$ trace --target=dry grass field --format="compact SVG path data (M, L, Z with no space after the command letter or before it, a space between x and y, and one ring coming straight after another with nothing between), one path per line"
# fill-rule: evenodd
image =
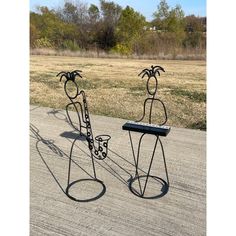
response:
M83 79L78 78L79 87L86 91L89 108L90 112L94 114L116 117L134 120L141 118L143 110L143 101L147 97L146 86L146 79L137 76L142 69L148 68L152 65L158 65L163 66L166 72L161 74L159 78L159 89L158 96L166 105L169 118L167 124L172 126L199 129L206 129L206 61L154 60L116 59L106 58L108 59L56 56L31 55L30 60L30 104L64 109L68 101L63 88L63 84L56 75L61 71L72 71L77 69L82 70ZM157 119L161 117L158 106L154 110Z

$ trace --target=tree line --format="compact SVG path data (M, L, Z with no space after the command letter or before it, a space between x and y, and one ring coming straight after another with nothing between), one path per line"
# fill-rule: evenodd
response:
M189 49L200 49L205 50L206 46L206 17L198 17L194 15L185 16L184 12L180 5L171 8L165 0L161 0L157 8L153 13L153 20L148 22L142 14L136 11L130 6L123 8L119 5L111 1L100 0L99 6L92 4L89 6L85 3L81 1L65 1L63 6L53 9L49 9L45 6L38 6L36 12L30 12L30 48L49 48L61 50L69 50L73 51L82 50L103 50L107 52L111 52L128 55L133 54L154 54L160 51L161 48L163 52L168 52L168 50Z

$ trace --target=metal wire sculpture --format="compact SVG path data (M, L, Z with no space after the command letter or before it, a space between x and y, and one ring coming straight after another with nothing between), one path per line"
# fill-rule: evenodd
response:
M70 153L68 173L68 179L66 192L69 197L74 200L78 200L73 197L69 194L69 189L75 182L79 182L80 180L70 183L70 176L71 162L73 150L76 141L84 137L87 141L91 156L93 172L94 174L94 181L100 182L104 186L103 181L98 180L96 176L96 172L94 162L94 158L101 160L105 159L107 157L108 147L108 143L110 139L110 135L97 135L94 140L91 123L89 113L88 106L85 93L83 90L79 90L79 87L75 79L78 75L78 77L82 78L81 72L80 70L76 70L71 72L65 72L63 71L57 74L57 76L60 76L60 82L64 78L66 79L64 83L64 90L66 94L70 101L66 106L66 111L69 122L72 127L78 132L78 136L73 140L71 148ZM73 123L69 111L70 108L74 108L76 112L78 120L78 127ZM73 84L76 92L72 95L70 91L71 87L69 83ZM96 141L97 145L94 145ZM79 101L81 98L82 102Z
M153 66L152 64L151 69L147 69L147 68L141 71L141 73L137 76L142 76L143 79L145 76L148 77L146 84L147 91L150 96L151 94L151 97L146 98L144 102L144 106L143 115L140 120L136 121L138 122L142 121L144 119L145 115L145 110L147 102L151 102L149 114L149 122L151 125L152 121L152 113L153 105L154 101L159 101L162 105L164 110L165 118L164 122L163 122L158 125L164 125L167 121L168 117L167 116L166 108L164 104L160 99L156 98L157 94L158 85L158 81L156 75L157 73L159 77L160 75L160 71L166 72L165 71L161 66ZM155 84L155 88L153 92L152 93L150 86L152 77L154 80Z
M157 96L158 84L157 75L160 76L160 71L165 72L164 68L160 66L154 66L152 65L150 69L146 68L140 72L138 76L141 76L141 78L147 77L146 87L149 97L145 99L143 113L142 118L134 122L128 122L124 124L122 128L129 131L129 137L131 145L135 166L135 175L129 183L129 188L131 192L139 197L144 198L158 198L164 195L168 192L169 186L169 181L166 162L165 157L163 145L161 141L159 136L165 136L170 132L170 127L164 126L168 120L166 108L164 104ZM144 175L139 175L138 171L139 169L139 164L140 150L143 139L146 134L155 135L156 138L149 165L147 173ZM166 180L156 176L150 175L150 173L156 149L158 142L160 143L166 176ZM165 117L164 121L157 125L152 125L152 118L153 104L156 100L161 103L163 108ZM145 193L149 177L150 177L162 184L161 194L149 196L145 196ZM131 134L131 131L143 133L139 139L137 150L137 155L135 155L135 152ZM148 123L142 123L145 116L146 110L147 102L151 102L150 106ZM133 184L137 179L138 181L139 191L133 187ZM151 90L151 80L154 80L154 91ZM145 178L144 186L142 188L140 179Z

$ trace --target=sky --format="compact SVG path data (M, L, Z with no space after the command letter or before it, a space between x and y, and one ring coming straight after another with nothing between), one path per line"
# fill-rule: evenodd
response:
M157 5L159 4L160 0L113 0L113 3L114 2L122 6L122 7L126 7L128 5L145 16L147 20L152 20L153 18L152 17L153 13L157 10ZM170 7L174 7L178 4L180 4L185 13L185 15L189 15L193 14L197 16L206 16L206 0L167 0L167 2ZM36 6L38 5L43 6L48 6L48 8L52 8L60 6L62 6L64 2L64 0L30 0L30 10L34 11ZM98 6L99 6L99 0L80 0L83 2L89 4L87 5L94 4Z

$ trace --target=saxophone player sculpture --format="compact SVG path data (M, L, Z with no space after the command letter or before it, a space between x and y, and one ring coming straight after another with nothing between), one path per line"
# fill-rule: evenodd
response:
M112 138L108 135L100 135L95 137L94 140L92 129L86 97L85 92L79 88L78 83L77 85L76 78L78 77L82 78L80 70L76 70L71 72L65 72L63 71L57 74L57 76L60 76L60 82L65 77L64 86L64 90L66 94L70 101L66 106L66 111L69 122L72 127L79 133L72 143L70 151L69 165L68 172L68 178L66 192L67 196L76 201L89 201L93 199L80 200L74 197L69 194L69 190L71 186L78 182L84 181L89 179L82 179L70 183L70 173L73 149L75 144L78 139L85 138L87 141L88 147L90 154L92 165L94 178L90 179L99 183L103 186L103 190L100 195L95 198L97 198L105 193L105 186L101 180L97 179L95 167L94 162L94 158L99 160L103 160L107 156L108 148L108 141ZM78 124L76 127L72 120L68 110L72 107L76 112L78 120ZM70 91L71 87L74 87L75 92L74 94Z

